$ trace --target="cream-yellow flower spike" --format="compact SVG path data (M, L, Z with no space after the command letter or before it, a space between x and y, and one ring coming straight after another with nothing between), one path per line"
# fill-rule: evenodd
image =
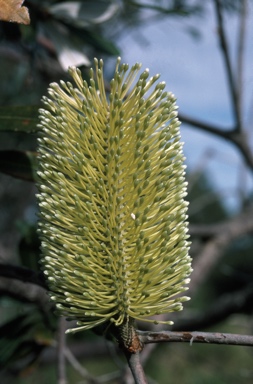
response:
M38 174L39 232L42 244L42 260L52 299L61 314L77 321L77 327L68 331L86 330L104 323L121 328L137 319L160 323L153 316L181 310L183 302L189 298L178 295L187 289L191 267L191 260L188 254L189 246L187 231L187 213L185 168L174 94L164 91L165 82L156 83L160 75L149 77L149 70L139 73L141 65L137 63L131 68L126 64L122 64L118 58L115 73L110 85L110 94L106 95L103 77L103 61L95 59L95 73L91 68L89 84L83 80L79 69L72 67L69 72L75 83L65 82L51 84L49 91L50 98L44 97L45 109L40 109L39 168Z

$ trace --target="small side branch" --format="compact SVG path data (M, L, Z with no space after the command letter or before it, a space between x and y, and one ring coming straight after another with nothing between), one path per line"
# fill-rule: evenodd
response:
M200 332L187 332L189 331L181 332L166 331L156 332L146 332L138 331L139 337L141 341L145 344L151 343L172 342L187 342L191 345L194 343L222 344L228 345L253 346L253 336L224 333Z

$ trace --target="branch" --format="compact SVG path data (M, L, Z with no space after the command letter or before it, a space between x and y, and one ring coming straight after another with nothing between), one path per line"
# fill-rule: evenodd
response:
M66 350L70 350L71 354L75 356L75 358L85 359L92 358L100 359L101 357L108 356L108 350L105 343L103 338L100 338L98 342L93 340L92 342L87 341L83 342L84 341L73 342L69 343L68 347L65 348L65 355L68 361L72 364L72 361L70 361L68 352ZM57 362L57 353L55 346L50 346L52 347L48 347L46 353L42 354L42 355L40 360L42 364L47 364L51 362Z
M214 224L190 224L189 231L191 236L196 236L208 239L209 238L213 238L222 234L223 233L230 233L231 238L235 238L253 232L253 208L241 213L233 219L226 220L226 221Z
M231 244L235 239L247 234L253 232L253 213L252 209L248 209L248 211L243 213L239 215L234 219L227 222L228 223L222 227L217 226L217 231L216 236L212 237L205 245L194 262L193 267L194 270L191 277L190 290L192 292L198 288L200 284L204 281L207 275L211 270L211 269L217 262L222 255L227 246Z
M128 352L126 349L124 349L124 353L127 359L128 364L130 368L135 381L135 384L148 384L147 379L146 379L142 365L140 361L140 354L139 352L133 353Z
M65 333L66 329L66 322L65 318L61 317L60 319L59 317L58 328L58 334L57 355L58 359L57 364L57 374L58 378L57 383L60 384L67 384L66 373L65 355L64 350L65 352L66 337Z
M181 113L179 113L178 117L181 122L195 127L205 131L206 132L216 135L227 140L231 140L230 136L233 131L230 129L225 128L225 129L219 126L214 126L216 125L206 123L197 119L187 116Z
M101 383L101 379L100 378L96 378L89 374L89 373L79 362L71 351L71 350L65 347L64 352L65 357L72 366L79 374L81 377L86 379L87 383L92 384L97 384ZM112 377L114 378L119 376L118 372L116 373L114 373Z
M15 279L26 283L30 283L41 286L41 287L46 288L46 285L43 273L38 273L30 269L18 266L15 266L10 264L6 264L0 263L0 276Z
M196 13L200 11L200 8L197 6L192 6L187 8L186 6L180 6L176 7L176 6L169 8L164 7L147 3L132 1L128 0L128 4L137 8L146 10L147 9L159 12L159 16L161 17L161 14L179 16L188 16L192 14Z
M249 145L247 135L242 132L238 132L236 128L230 129L224 128L216 126L215 125L206 123L197 119L195 119L180 113L178 117L181 122L199 129L217 136L226 140L234 144L239 150L249 168L253 171L253 155Z
M247 7L247 0L242 0L241 3L240 23L239 26L238 42L237 63L237 81L238 95L240 102L240 110L243 103L242 97L243 81L243 63L244 53L245 41L246 29Z
M52 331L56 330L55 329L54 325L51 320L52 303L49 302L49 299L45 289L37 285L31 284L27 285L26 283L16 280L2 277L0 279L0 296L7 296L19 301L25 303L29 302L37 305L39 310L40 310L43 317L43 320L47 327Z
M137 331L140 339L145 344L151 343L172 342L187 342L191 345L194 343L222 344L227 345L253 346L253 336L224 333L200 332L191 332L187 331L181 332L166 331L156 332L149 332Z
M43 288L39 286L35 285L29 285L29 290L26 283L20 281L9 279L1 276L0 281L0 295L7 295L16 299L20 301L35 303L41 308L47 312L51 305L48 296Z
M242 126L241 122L240 105L239 97L234 79L232 69L232 67L229 55L228 48L227 40L225 34L222 11L222 6L220 0L214 0L216 11L216 16L217 18L219 42L224 59L226 71L228 79L228 82L232 98L232 101L235 114L236 126L235 131L240 132Z
M235 127L232 129L226 129L202 122L180 114L179 119L183 122L227 140L236 145L250 169L253 171L253 155L248 143L248 139L245 133L242 132L241 110L242 100L242 92L241 88L242 78L243 55L245 32L246 4L246 0L242 2L241 21L239 34L238 51L238 77L237 82L233 75L231 61L229 55L229 50L224 27L221 0L214 0L219 34L218 33L221 50L224 58L226 73L228 78L228 82L235 116Z
M223 321L233 314L238 313L252 313L253 291L253 284L249 283L246 287L238 291L234 292L230 294L225 294L221 296L221 298L216 299L214 304L210 305L206 308L196 315L186 318L177 319L175 323L172 328L173 331L181 331L184 329L191 331L197 329L202 329L213 326Z

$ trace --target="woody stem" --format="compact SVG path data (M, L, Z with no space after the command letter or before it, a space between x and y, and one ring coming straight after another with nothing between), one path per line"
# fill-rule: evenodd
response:
M135 384L148 384L148 382L145 376L145 374L142 365L140 361L140 352L133 353L129 352L125 347L124 349L124 353L128 362L128 364L131 370L133 377L135 381Z

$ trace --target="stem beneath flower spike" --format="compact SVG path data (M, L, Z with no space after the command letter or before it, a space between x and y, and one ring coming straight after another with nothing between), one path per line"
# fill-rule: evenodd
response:
M143 344L140 340L135 327L135 320L129 316L120 326L114 326L113 330L113 334L116 338L118 343L120 347L123 351L125 355L135 381L135 384L148 384L140 361L140 353L143 348Z
M135 381L135 384L148 384L148 382L145 376L145 374L142 366L140 360L140 354L139 352L133 353L131 353L125 349L124 348L124 352L128 362L128 364L130 368Z

